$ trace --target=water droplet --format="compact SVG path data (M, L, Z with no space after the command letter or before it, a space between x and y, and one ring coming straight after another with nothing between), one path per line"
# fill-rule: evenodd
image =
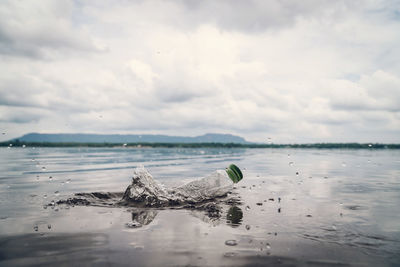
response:
M246 210L250 210L250 206L246 206L245 210L246 208Z
M299 174L299 172L296 172L297 177Z
M22 145L22 148L25 148L26 146L27 145Z
M245 228L246 230L250 230L251 228L251 226L250 225L246 225Z
M59 210L59 208L57 206L54 210L54 211L58 212Z
M335 225L332 225L332 229L336 231L336 229L337 229Z
M49 177L50 182L53 178L52 176L49 176Z
M36 231L37 232L39 228L38 225L34 225L34 228L33 226L34 231Z
M59 191L55 191L54 194L57 196L59 196Z
M278 197L278 203L280 203L281 199L282 198Z
M271 249L271 247L269 243L266 243L266 249L269 250Z
M125 226L128 228L138 228L142 226L142 224L133 221L133 222L126 223Z
M49 224L47 225L48 229L51 229L51 224Z
M346 162L342 162L342 167L346 167L346 165L347 167Z
M125 143L124 142L123 147L126 147L128 145Z
M225 243L225 245L232 246L236 246L238 244L236 240L226 240Z
M47 198L47 194L44 194L43 197L44 198L46 199Z
M67 184L71 182L71 179L67 179L66 182Z
M289 162L289 166L293 166L294 164L294 162Z
M14 144L9 144L9 147L12 147L13 145Z
M46 167L44 165L42 168L42 171L46 171Z
M47 205L43 205L43 209L47 209Z

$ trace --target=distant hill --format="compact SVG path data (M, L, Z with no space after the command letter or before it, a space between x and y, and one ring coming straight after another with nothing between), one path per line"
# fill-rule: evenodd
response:
M18 138L14 139L14 141L18 139L21 142L62 143L227 143L250 144L244 138L229 134L215 134L209 133L204 135L193 137L178 136L158 135L125 135L113 134L109 135L95 134L50 134L30 133Z

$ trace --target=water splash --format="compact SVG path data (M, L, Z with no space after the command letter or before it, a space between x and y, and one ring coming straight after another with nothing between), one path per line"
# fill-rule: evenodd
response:
M193 207L200 208L204 206L204 203L212 201L218 198L228 197L228 193L234 189L234 185L225 170L219 170L214 172L207 176L174 188L167 188L157 182L147 170L143 167L135 168L131 183L127 188L124 193L97 192L87 193L76 193L75 197L58 201L57 204L104 206L121 206L144 207ZM228 205L240 204L240 197L230 196L226 201ZM206 207L206 211L214 212L212 208Z

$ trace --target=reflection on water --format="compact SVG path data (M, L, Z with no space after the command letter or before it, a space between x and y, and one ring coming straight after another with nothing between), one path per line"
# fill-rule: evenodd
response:
M132 217L132 221L135 221L143 225L147 225L151 223L154 219L158 213L158 211L154 210L142 210L140 211L134 211L131 213Z
M108 236L100 233L83 233L79 234L47 234L46 236L35 234L30 234L18 235L10 237L0 237L1 250L0 255L0 265L5 266L69 266L73 262L81 266L88 266L92 263L104 264L107 259L107 251L106 247L108 243Z
M147 208L149 209L140 209L131 211L131 221L125 224L127 228L137 228L141 227L145 225L150 225L156 217L160 210L153 209ZM201 206L196 209L191 209L189 213L192 217L198 218L202 221L208 224L215 226L221 223L221 216L223 208L220 206L213 206L216 204L212 203L213 207L218 208L219 210L218 214L213 214L208 210L210 205L204 205L208 208L204 208ZM239 227L242 223L243 217L243 213L240 207L236 206L227 207L226 218L226 224L234 228Z
M226 224L232 227L238 227L242 222L243 214L242 210L238 207L237 206L234 206L230 207L227 213L226 220Z
M157 216L158 212L157 210L148 209L146 210L140 210L132 211L131 214L132 221L126 224L127 227L130 228L136 228L140 227L144 225L149 225L154 219Z

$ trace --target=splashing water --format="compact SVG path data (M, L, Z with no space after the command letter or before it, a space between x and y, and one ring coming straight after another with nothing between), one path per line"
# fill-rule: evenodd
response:
M75 197L57 201L57 204L77 205L106 206L158 207L179 206L195 206L200 209L204 209L210 212L219 214L219 210L212 207L208 207L204 202L212 201L218 198L227 197L234 188L234 183L232 179L225 170L218 170L205 177L195 180L174 188L167 188L157 182L147 170L143 167L135 168L131 183L124 192L117 192L113 193L107 192L75 193ZM229 200L238 203L241 201L235 197L233 197ZM52 206L50 203L48 206Z

